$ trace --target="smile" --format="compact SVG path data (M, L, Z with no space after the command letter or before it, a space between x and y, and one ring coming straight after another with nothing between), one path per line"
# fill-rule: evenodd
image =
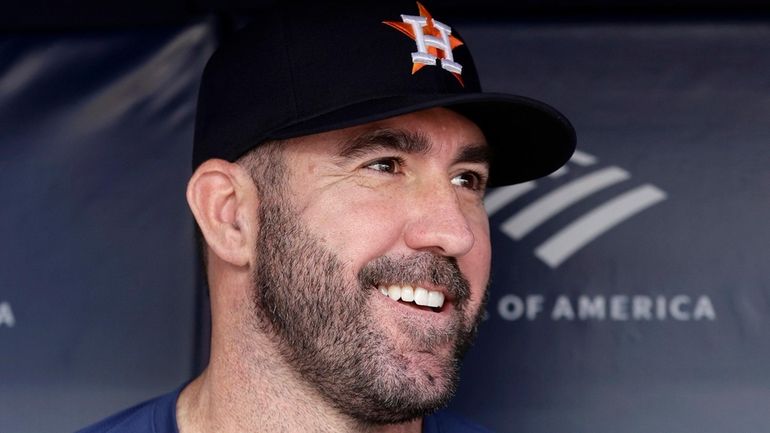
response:
M395 301L401 301L405 303L412 303L421 306L440 309L444 304L445 296L442 292L429 290L422 287L414 287L410 285L379 285L378 288L381 293Z

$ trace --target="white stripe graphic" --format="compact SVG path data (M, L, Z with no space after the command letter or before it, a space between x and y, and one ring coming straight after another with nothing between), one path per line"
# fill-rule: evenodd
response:
M495 189L488 193L484 200L484 203L488 216L490 216L509 204L510 202L532 190L536 187L535 181L529 181L524 183ZM597 158L587 153L576 150L570 159L571 162L584 167L592 165L597 162ZM566 164L548 176L551 178L558 178L568 173L569 169Z
M556 268L577 251L620 223L647 208L665 199L666 193L651 185L644 185L625 193L595 208L557 233L547 240L535 250L535 254L551 268Z
M586 175L560 187L534 202L504 222L500 227L502 231L517 241L547 220L571 205L600 190L629 178L629 173L617 167L609 167Z
M597 162L597 158L594 156L576 149L570 160L572 162L578 165L586 167L594 164Z
M484 199L484 206L489 217L517 198L535 188L537 184L533 181L522 183L504 187L497 188L490 192Z

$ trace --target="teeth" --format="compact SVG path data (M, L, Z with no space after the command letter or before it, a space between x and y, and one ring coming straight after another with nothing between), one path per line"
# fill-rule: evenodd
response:
M415 297L414 301L417 305L426 306L428 305L428 292L426 289L419 287L418 286L415 290L414 298Z
M434 291L429 291L428 294L427 305L430 307L438 307L442 306L444 301L444 297L443 293L438 292Z
M413 302L414 300L414 289L410 286L404 286L403 288L402 286L401 296L401 300L407 302Z
M400 299L401 297L401 287L393 285L388 288L388 295L392 300L396 301Z
M421 287L412 288L414 287L407 285L402 286L394 285L387 287L379 284L378 289L383 295L388 297L395 301L413 302L418 305L436 308L441 308L445 300L444 294L438 291L429 291Z

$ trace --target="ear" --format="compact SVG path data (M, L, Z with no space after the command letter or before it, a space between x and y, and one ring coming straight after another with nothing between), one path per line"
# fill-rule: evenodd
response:
M249 175L244 168L237 164L218 159L212 159L204 162L196 169L188 184L186 196L192 212L211 251L224 261L238 267L247 266L252 259L254 242L258 231L257 220L258 197L256 189Z

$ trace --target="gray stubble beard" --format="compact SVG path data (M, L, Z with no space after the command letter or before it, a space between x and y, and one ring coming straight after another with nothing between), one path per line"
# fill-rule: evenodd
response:
M456 390L460 359L475 337L483 306L470 318L463 314L469 295L468 284L453 259L422 253L406 258L381 257L372 261L361 270L355 283L350 283L339 259L299 222L299 216L286 204L266 199L260 208L260 232L256 247L259 262L253 277L255 314L260 329L272 338L281 355L303 380L310 384L336 409L359 422L376 425L406 422L433 412L447 404ZM372 321L371 303L367 302L377 281L419 281L426 278L446 287L456 300L456 319L450 328L431 335L416 333L410 337L424 339L419 343L426 348L451 340L455 344L451 355L439 360L444 377L433 377L426 372L416 380L405 375L402 366L403 359Z

